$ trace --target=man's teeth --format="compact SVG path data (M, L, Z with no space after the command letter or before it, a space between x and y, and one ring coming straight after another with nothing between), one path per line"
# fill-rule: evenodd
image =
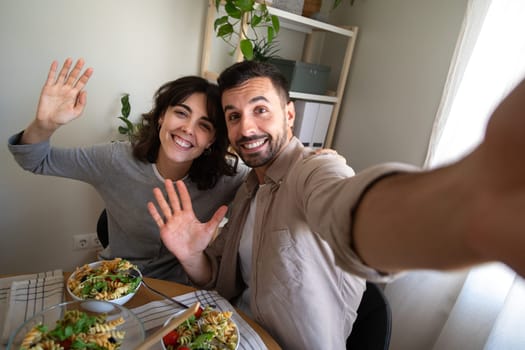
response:
M191 147L191 143L188 142L184 140L179 138L175 138L175 143L182 147L188 148Z
M256 141L258 142L244 144L244 147L248 149L253 149L258 147L262 145L266 141L262 140L260 141Z

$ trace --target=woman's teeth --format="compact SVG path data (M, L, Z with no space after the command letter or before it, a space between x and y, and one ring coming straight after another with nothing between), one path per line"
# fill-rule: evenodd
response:
M175 139L175 143L180 146L186 148L188 148L192 146L191 143L188 142L180 138L176 137Z

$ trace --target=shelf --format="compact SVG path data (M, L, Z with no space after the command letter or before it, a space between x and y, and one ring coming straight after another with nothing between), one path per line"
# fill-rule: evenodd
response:
M280 20L282 27L291 29L299 31L306 33L311 33L313 28L338 34L349 37L353 37L355 35L354 31L341 27L333 25L327 23L291 13L283 10L268 6L270 14L278 16Z
M327 95L321 95L290 91L290 97L295 100L313 101L314 102L332 104L333 107L324 145L325 149L331 147L338 117L341 105L341 99L344 93L347 78L353 54L353 51L358 32L358 27L344 27L334 25L302 16L269 6L268 5L269 12L279 18L281 27L307 34L303 46L303 61L308 62L309 53L315 46L314 42L316 35L311 35L315 32L321 31L338 35L345 37L346 42L344 54L341 58L340 70L338 76L337 86L333 94ZM212 40L215 36L213 25L216 15L216 9L213 1L209 0L208 9L203 41L203 53L201 59L201 75L209 80L216 81L218 74L210 70L209 63L213 56L211 52ZM243 57L238 49L235 61L240 61Z
M300 92L296 92L290 91L290 97L293 99L307 100L311 101L320 102L333 103L337 103L339 99L335 96L320 95L310 94Z

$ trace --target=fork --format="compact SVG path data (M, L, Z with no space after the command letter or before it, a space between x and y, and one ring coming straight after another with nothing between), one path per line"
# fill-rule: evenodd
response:
M189 306L181 302L176 300L161 292L155 289L150 286L143 280L142 279L141 284L144 286L150 291L156 294L157 294L165 299L182 307L188 310Z
M141 281L140 283L147 289L152 292L177 305L186 309L190 308L189 307L189 306L181 302L176 300L165 294L157 290L150 286L145 282L143 277L138 270L134 269L129 269L129 270L125 272L130 276L135 277L140 277Z

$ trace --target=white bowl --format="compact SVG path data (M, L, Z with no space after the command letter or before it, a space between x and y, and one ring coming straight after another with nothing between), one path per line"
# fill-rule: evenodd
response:
M119 305L123 305L131 299L135 295L139 288L142 280L142 273L135 267L131 268L138 279L133 285L132 289L127 291L119 297L114 297L110 295L106 296L102 295L95 297L94 295L86 296L78 295L74 293L75 287L75 281L84 278L83 284L91 285L90 283L86 283L86 271L91 271L89 276L97 276L101 279L101 276L108 276L107 279L111 278L106 274L96 270L100 268L104 264L108 264L115 261L115 260L99 261L84 265L72 273L69 277L66 284L66 288L71 297L75 300L103 300L118 304ZM79 274L85 276L79 279ZM118 270L113 272L118 273ZM114 289L110 290L114 292Z
M26 335L36 326L41 324L47 327L48 331L54 330L57 321L63 319L65 312L69 310L75 310L80 311L90 316L100 316L105 315L107 323L122 317L124 322L116 327L114 331L121 332L125 332L120 346L120 350L133 349L143 342L145 338L145 333L143 324L130 310L120 305L103 301L72 301L55 305L40 312L22 324L10 337L7 347L8 350L19 350Z
M236 350L239 348L240 336L239 329L237 325L234 320L230 317L229 321L234 328L235 335L237 340L235 346L231 349ZM176 317L181 314L185 310L182 310L169 317L164 324L165 327L174 317ZM161 341L162 348L163 350L167 350L167 346L164 343L164 341ZM202 333L196 331L195 336L197 336ZM214 311L219 311L220 313L219 309ZM185 323L181 324L184 325L184 324Z

